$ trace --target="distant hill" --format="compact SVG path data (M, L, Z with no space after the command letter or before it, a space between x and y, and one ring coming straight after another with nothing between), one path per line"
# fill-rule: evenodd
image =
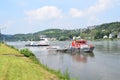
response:
M110 22L112 23L107 23L99 25L92 26L95 27L93 29L89 29L89 26L88 29L87 28L85 32L83 32L82 36L84 34L85 35L86 34L90 36L90 37L94 37L94 39L99 39L103 38L103 36L107 35L108 37L110 33L111 35L111 33L115 35L114 37L115 39L120 31L120 22Z
M10 41L14 40L14 36L12 35L7 35L1 34L0 37L0 41L10 40Z
M24 34L20 34L10 35L12 36L8 38L7 36L4 36L4 40L5 39L9 41L24 41L33 40L38 41L41 35L46 35L46 37L51 38L56 38L58 40L66 40L71 39L75 34L75 36L79 36L80 34L78 29L74 30L70 30L58 29L49 29L45 30L33 33ZM3 40L3 35L2 38Z
M111 33L114 33L116 36L120 31L120 22L110 22L112 23L107 23L99 25L91 26L84 29L76 29L72 30L58 29L49 29L33 33L23 34L7 35L2 35L0 38L0 40L16 41L20 41L18 40L22 41L35 40L39 40L41 34L42 35L46 35L46 37L52 38L56 38L58 40L65 40L72 39L73 36L81 36L83 38L87 38L87 39L91 37L95 39L98 39L103 38L104 35L108 35L107 36Z
M106 23L101 25L96 26L96 28L95 29L99 31L101 31L105 30L109 32L120 32L120 22L114 22L110 23Z

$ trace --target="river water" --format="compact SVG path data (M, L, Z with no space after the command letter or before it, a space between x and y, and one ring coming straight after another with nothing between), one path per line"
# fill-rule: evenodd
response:
M40 61L42 63L53 69L58 70L62 71L60 72L64 72L68 71L70 73L70 77L74 78L78 80L120 80L120 46L120 41L118 40L115 41L88 41L88 43L92 44L96 47L95 48L93 52L94 53L63 53L57 52L50 50L47 49L47 47L26 47L24 46L26 42L7 42L7 44L14 46L19 49L26 48L30 49L36 56ZM68 47L70 45L70 41L53 41L49 43L53 46Z

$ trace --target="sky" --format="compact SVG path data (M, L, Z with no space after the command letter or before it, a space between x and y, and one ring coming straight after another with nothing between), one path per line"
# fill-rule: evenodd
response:
M0 29L2 34L21 34L32 33L40 31L47 29L55 29L74 29L85 28L89 26L98 25L105 23L120 21L120 0L0 0Z

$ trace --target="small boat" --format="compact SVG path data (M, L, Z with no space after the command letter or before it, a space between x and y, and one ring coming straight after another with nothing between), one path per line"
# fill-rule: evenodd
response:
M24 46L49 46L49 42L47 38L40 38L40 41L36 42L37 41L31 41L27 44Z
M87 40L83 39L79 39L81 40L76 40L72 41L71 48L71 49L76 50L76 49L80 51L87 52L93 52L94 48L95 47L91 44L89 44L91 45L87 44Z
M68 48L62 48L56 49L56 51L67 52L93 52L94 48L95 47L91 45L93 44L88 45L87 42L87 40L81 39L79 40L73 40L70 47Z

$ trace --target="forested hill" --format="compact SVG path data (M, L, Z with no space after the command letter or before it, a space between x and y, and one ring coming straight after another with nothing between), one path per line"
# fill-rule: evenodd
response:
M49 29L45 30L33 33L25 34L16 34L12 36L10 36L12 37L8 39L7 37L7 41L8 40L12 41L10 40L14 41L12 40L17 41L19 40L22 41L20 40L24 41L33 40L38 41L39 40L41 35L46 35L46 37L51 38L56 38L58 40L66 40L70 39L74 36L79 36L80 34L80 33L79 29L71 30L57 29Z
M85 38L89 39L87 38L98 39L103 38L104 35L108 35L107 36L111 33L114 33L112 34L117 35L120 31L120 22L114 22L110 23L107 23L99 25L91 26L84 29L76 29L72 30L56 29L49 29L33 33L23 34L7 35L2 35L0 38L0 40L16 41L21 40L19 41L23 40L21 41L34 40L39 40L41 34L42 35L46 35L46 37L52 38L56 38L58 40L65 40L72 39L73 36L82 36L80 37Z
M106 23L101 25L96 26L96 28L94 29L101 31L101 30L105 30L109 32L120 32L120 22L114 22L110 23Z
M113 36L113 38L117 38L117 36L120 32L120 22L110 22L112 23L107 23L99 25L96 25L88 27L85 31L84 31L79 35L83 38L92 39L103 39L103 38L106 34L107 38L111 33Z

